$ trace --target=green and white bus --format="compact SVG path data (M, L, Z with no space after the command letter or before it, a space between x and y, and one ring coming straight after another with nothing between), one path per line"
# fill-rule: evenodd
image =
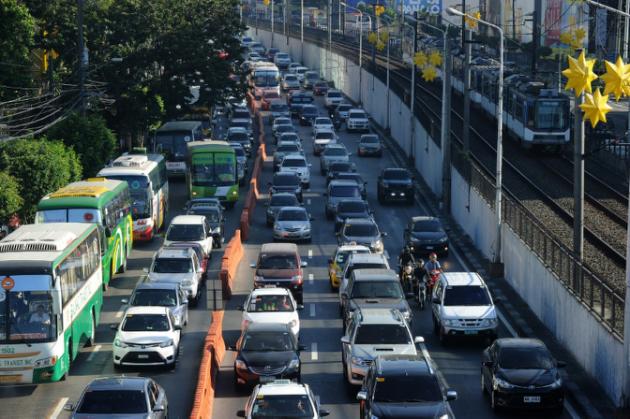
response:
M63 379L82 345L92 345L103 302L101 252L101 241L99 230L95 224L77 223L47 223L21 226L0 242L0 384L42 383Z
M238 186L237 163L234 149L225 141L196 141L188 144L188 161L186 178L190 199L198 198L215 197L227 206L232 207L238 200Z
M103 267L103 288L107 289L110 281L116 272L122 272L126 271L127 259L132 249L133 237L133 223L130 210L131 202L129 188L127 182L102 178L92 178L87 180L72 183L42 198L38 204L36 216L36 223L62 222L72 222L95 223L107 239L107 245L103 247L102 263Z

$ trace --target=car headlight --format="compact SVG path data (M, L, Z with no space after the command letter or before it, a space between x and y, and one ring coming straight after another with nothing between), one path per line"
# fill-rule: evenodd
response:
M299 359L292 359L289 363L287 368L290 370L294 370L299 368L300 364L300 363Z
M293 327L297 326L298 321L299 320L295 319L293 320L292 320L288 323L289 327L293 328Z
M183 280L182 282L182 286L189 287L193 286L193 282L194 281L186 279L188 280Z
M554 389L560 388L562 385L562 380L559 376L554 382L548 386Z
M351 359L352 364L355 365L360 366L365 362L365 358L357 356L352 356Z
M114 346L122 348L125 348L129 346L124 342L117 338L114 341Z
M221 227L219 226L214 229L213 228L212 234L221 234Z
M383 244L381 240L380 239L371 243L371 247L372 247L376 249L381 249L383 246Z
M440 243L444 243L448 241L448 237L444 237L439 240Z
M400 310L402 315L406 321L408 321L410 320L412 316L411 317L411 312L405 309L406 310Z
M494 389L501 388L506 389L510 389L514 387L512 384L500 378L496 377L494 377L493 382L493 387Z
M446 326L458 326L459 322L455 319L445 319L441 322Z
M174 345L174 341L171 339L170 339L163 342L159 345L162 349L163 348L169 347Z
M484 318L480 324L481 327L493 327L497 326L497 319L495 318L486 318L485 320Z
M246 363L241 360L237 359L235 362L235 368L241 370L246 370L247 368Z
M255 275L254 278L254 282L262 282L264 281L264 277L262 276Z

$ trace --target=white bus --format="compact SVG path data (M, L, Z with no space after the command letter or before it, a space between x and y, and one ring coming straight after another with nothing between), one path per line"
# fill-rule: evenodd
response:
M113 161L112 165L101 170L97 176L116 180L127 181L132 202L133 236L134 241L151 241L156 232L164 226L166 215L168 209L169 189L166 166L164 157L159 154L124 154Z
M60 380L66 376L71 362L79 352L81 345L92 345L103 301L102 286L101 239L97 225L92 223L44 223L20 227L0 242L0 384L40 383Z
M250 87L254 90L254 95L257 100L261 98L265 92L275 92L280 96L280 73L278 68L274 63L260 62L254 64L250 74Z

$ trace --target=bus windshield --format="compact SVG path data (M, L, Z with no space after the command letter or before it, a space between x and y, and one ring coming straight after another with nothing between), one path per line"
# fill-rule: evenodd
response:
M156 151L163 153L167 156L167 160L184 160L187 152L187 142L192 141L191 132L187 131L162 131L156 133Z
M148 176L144 175L107 175L108 178L127 182L129 186L130 194L132 201L131 207L132 211L131 215L133 220L151 218L151 206L150 189L151 187Z
M102 224L102 218L99 209L89 208L71 208L69 209L54 209L37 211L36 216L36 223L70 222L89 223L95 223Z
M55 340L57 336L57 323L52 313L52 299L50 289L53 279L48 275L9 275L2 273L1 278L9 276L15 281L15 286L9 291L0 288L0 341L4 343L16 343L43 342Z
M536 115L535 120L537 129L562 130L566 129L568 125L569 115L568 103L566 101L554 100L537 100L535 108Z
M259 72L257 71L254 76L254 85L257 87L275 87L279 85L279 76L277 72L270 71L268 72Z
M192 165L191 169L192 183L195 186L225 186L234 185L236 182L235 159L233 153L197 153L192 155Z

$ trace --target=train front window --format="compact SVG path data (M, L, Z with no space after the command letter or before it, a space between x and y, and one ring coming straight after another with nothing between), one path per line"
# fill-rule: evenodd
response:
M566 129L568 122L568 105L566 101L554 100L538 100L535 109L536 115L535 120L537 129L546 129L550 130L555 129Z

